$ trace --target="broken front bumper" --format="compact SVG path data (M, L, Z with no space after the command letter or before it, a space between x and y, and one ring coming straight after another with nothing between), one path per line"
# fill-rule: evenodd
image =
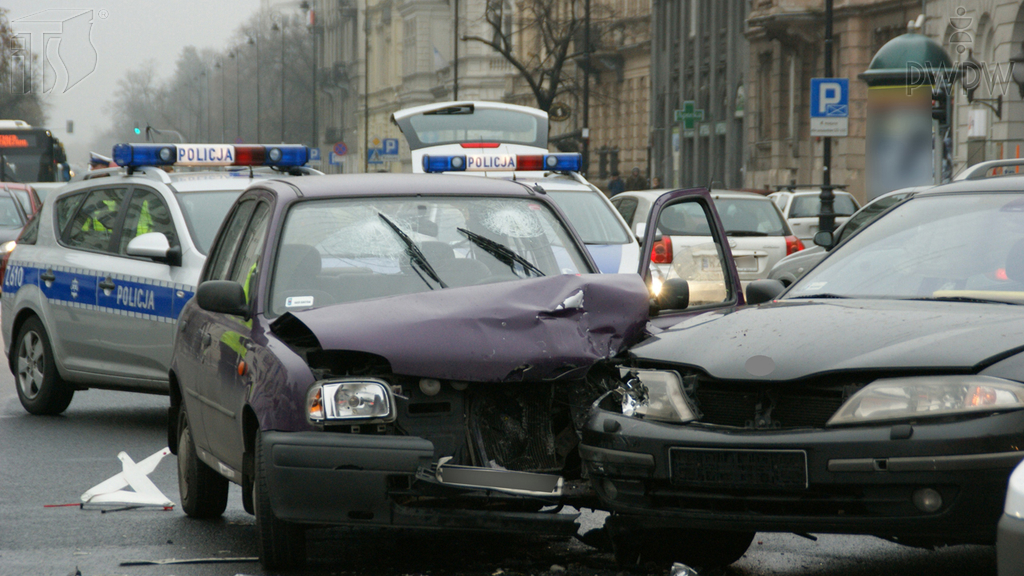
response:
M662 522L671 520L698 529L869 534L915 542L994 543L1009 473L1024 456L1021 446L1024 411L984 416L966 420L854 427L838 429L750 430L699 425L674 425L646 421L595 408L586 424L580 449L581 459L603 504L611 510ZM938 509L926 511L928 502L935 503L935 493L942 497Z
M512 532L570 535L576 532L576 515L531 511L529 503L547 499L555 506L561 495L561 477L546 475L448 465L434 461L434 445L427 439L410 436L365 435L319 432L268 432L262 437L271 505L277 518L302 524Z

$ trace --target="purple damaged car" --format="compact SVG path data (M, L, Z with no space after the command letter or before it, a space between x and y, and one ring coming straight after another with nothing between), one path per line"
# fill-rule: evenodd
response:
M171 365L169 443L178 456L181 507L192 517L215 517L225 510L229 481L241 484L244 508L255 514L261 562L268 567L295 566L305 562L305 529L325 526L469 529L570 535L577 530L576 515L552 513L552 504L597 504L596 496L580 473L579 433L592 402L619 383L590 372L595 363L615 357L645 336L652 309L658 326L701 310L706 301L687 308L686 283L629 274L600 275L579 237L544 190L509 181L441 175L368 174L260 181L241 195L226 218L211 249L195 296L181 311ZM729 285L715 284L713 271L703 271L705 292L716 293L712 306L732 306L740 299L734 269L728 268ZM701 201L715 231L721 228L706 193L678 192L675 201ZM664 313L650 291L666 281ZM709 245L719 244L728 263L728 247L720 234Z

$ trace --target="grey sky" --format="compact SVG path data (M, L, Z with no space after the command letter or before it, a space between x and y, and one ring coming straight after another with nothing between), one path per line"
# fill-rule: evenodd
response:
M175 61L185 46L193 45L200 50L204 48L222 49L235 29L260 7L259 0L0 0L16 30L30 30L34 35L32 52L47 51L50 61L60 62L52 90L44 96L49 118L49 128L64 142L71 162L80 163L87 161L90 143L108 127L107 105L116 89L116 84L126 71L137 67L148 60L156 60L163 81L173 73ZM61 45L50 41L44 49L43 34L62 36ZM91 32L86 38L84 22L90 18L82 13L91 14ZM66 134L66 120L74 120L74 134ZM99 151L109 155L109 150Z

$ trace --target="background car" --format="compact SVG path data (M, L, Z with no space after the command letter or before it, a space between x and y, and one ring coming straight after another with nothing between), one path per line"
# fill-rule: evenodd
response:
M39 196L33 187L26 184L3 182L2 185L4 190L12 194L18 199L22 206L24 213L30 217L38 213L42 206L42 202Z
M851 217L836 228L832 246L838 245L894 205L917 192L931 187L929 185L895 190L877 197L854 213ZM771 269L767 277L771 279L776 279L788 286L823 259L827 252L832 247L827 248L816 245L812 245L799 252L785 257L776 263Z
M795 188L773 193L768 196L777 204L796 235L806 243L810 243L819 228L820 198L821 189ZM839 190L833 190L834 196L833 211L835 215L835 226L839 226L860 208L859 202L849 193Z
M260 154L253 162L262 167L268 152L263 146L130 144L115 146L114 157L126 168L94 171L47 196L43 208L12 251L3 275L2 328L5 349L23 407L32 414L57 414L65 411L76 391L94 388L167 394L168 368L178 312L192 296L211 241L231 203L251 182L280 172L221 169L201 172L166 172L157 166L173 166L181 170L195 162L187 158L201 152L207 164L215 157L228 164L239 153ZM282 156L280 165L305 163L309 153L305 146L272 146ZM5 198L12 214L21 209L17 199ZM0 197L0 215L5 197Z
M922 191L898 204L830 252L822 262L786 290L771 279L749 284L748 306L729 313L706 313L681 323L630 349L629 359L606 366L621 376L620 393L607 396L591 413L579 450L603 504L618 512L609 519L620 557L631 558L672 553L671 543L692 542L688 552L708 563L729 563L740 557L754 532L870 534L913 546L995 543L1009 475L1024 457L1019 444L1024 412L1024 177L1004 177L951 183Z
M171 366L171 447L178 455L182 508L192 517L218 516L225 510L228 480L241 484L245 509L255 513L260 559L267 568L299 565L305 561L305 529L327 525L359 528L462 529L571 535L577 530L574 515L551 514L539 509L588 497L584 490L563 493L564 483L579 479L574 449L580 412L597 395L582 378L592 363L616 355L644 335L651 295L637 274L601 274L550 198L527 185L496 179L439 175L369 174L257 183L236 201L212 246L195 298L183 306Z
M1021 463L1010 476L1003 513L998 525L998 532L996 549L997 557L998 576L1019 576L1024 575L1024 463Z
M393 114L392 119L402 131L412 152L413 173L431 172L438 173L450 172L513 180L539 186L553 198L579 233L602 273L635 273L639 261L640 245L602 191L579 174L581 159L578 154L550 154L547 149L547 113L538 109L497 102L470 101L439 103L402 110ZM459 169L442 160L457 157L466 161ZM546 165L544 160L565 159L555 170Z
M728 237L732 255L741 280L745 284L757 279L765 278L773 265L782 258L803 249L804 245L792 232L776 205L764 196L755 193L712 190L711 195ZM666 269L676 264L677 255L696 250L707 244L711 232L705 227L703 215L698 213L670 212L665 214L658 232L662 235L653 246L652 257L660 269ZM662 190L626 191L612 197L611 202L635 232L641 235L653 203L666 191ZM696 206L685 205L692 211L698 210Z

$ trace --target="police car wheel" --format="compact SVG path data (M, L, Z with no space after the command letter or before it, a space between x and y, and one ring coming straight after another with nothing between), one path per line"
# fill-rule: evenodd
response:
M265 569L282 569L300 567L306 563L306 541L304 527L278 519L274 514L271 506L262 445L261 432L257 430L255 442L254 459L255 476L253 484L253 501L255 510L259 559Z
M182 410L179 417L178 467L179 491L183 510L188 516L196 518L212 518L221 516L226 509L228 496L228 480L220 475L197 457L186 413Z
M38 415L56 415L66 410L72 399L75 390L60 378L57 370L50 343L44 327L38 318L32 316L23 325L16 340L15 377L19 399L26 410L30 413Z

